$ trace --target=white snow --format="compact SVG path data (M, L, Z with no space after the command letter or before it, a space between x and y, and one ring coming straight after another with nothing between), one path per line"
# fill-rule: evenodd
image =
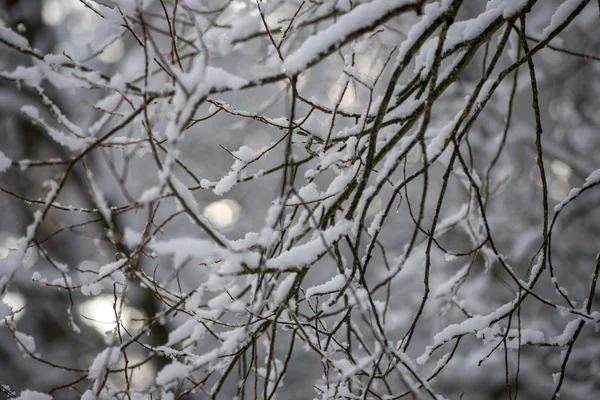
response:
M172 346L180 342L191 335L197 325L202 325L193 319L189 319L185 321L185 322L175 329L168 333L168 339L165 345L168 346Z
M32 120L32 122L44 128L53 140L62 145L74 151L78 151L85 147L87 141L70 134L65 133L52 127L43 120L39 115L39 111L33 106L28 105L22 107L21 110L24 114Z
M559 212L564 206L572 200L577 196L578 196L582 189L583 188L572 188L562 201L555 205L554 210L555 212Z
M167 387L177 382L177 380L184 379L191 373L192 367L175 361L176 362L167 365L160 371L158 373L156 377L156 384L160 386Z
M578 319L574 319L567 324L564 329L563 333L551 339L549 342L558 346L564 346L568 345L571 340L572 340L580 322L582 322Z
M86 284L81 286L81 291L84 296L96 296L102 292L103 286L102 282L91 282L93 283Z
M316 261L323 252L343 235L349 233L353 225L352 221L342 220L335 225L322 232L322 238L320 234L305 244L299 245L281 253L280 255L267 261L267 266L271 267L284 269L288 267L302 267ZM324 238L326 243L322 242Z
M72 281L71 277L67 275L67 276L62 277L54 279L51 283L51 285L62 287L68 287L72 286Z
M103 110L112 111L116 110L119 104L122 99L122 95L117 92L112 93L97 101L94 107Z
M127 260L126 257L115 262L104 265L104 266L100 267L98 274L98 278L99 280L104 278L112 274L126 264Z
M124 231L123 240L126 245L131 249L135 248L136 247L141 243L142 239L142 234L128 227L126 227Z
M199 206L192 193L182 182L173 175L171 175L170 180L175 190L180 198L177 199L186 205L191 211L194 215L199 216L200 214L200 210Z
M235 296L231 289L216 296L209 300L207 304L209 308L218 310L222 310L227 308L234 300Z
M509 302L499 307L492 312L486 315L477 315L467 319L459 323L450 325L434 336L433 344L427 347L425 352L421 356L417 358L417 363L424 364L428 359L435 348L452 339L458 336L470 333L475 333L486 328L488 328L490 323L500 317L505 315L514 308L514 302Z
M347 278L342 274L338 274L324 284L318 285L311 287L306 290L306 298L309 298L313 296L323 294L330 293L341 290L347 282Z
M300 197L294 196L287 202L290 204L298 204L302 202L308 203L319 199L321 196L316 184L317 183L311 182L304 186L299 189L298 193Z
M222 178L217 182L212 182L206 179L201 179L201 186L206 188L210 187L214 187L213 192L217 195L222 195L228 192L237 184L239 175L244 167L250 162L266 151L266 147L255 151L247 146L242 146L236 151L232 152L236 159L233 164L229 173Z
M160 255L173 255L175 267L176 269L183 262L191 257L199 259L206 263L210 262L218 257L222 254L221 250L216 244L211 241L203 239L196 239L188 237L183 237L164 241L155 241L151 242L150 247Z
M437 297L450 296L460 281L461 282L467 275L469 270L470 264L466 264L461 268L451 277L447 279L438 286L435 290L434 295Z
M238 90L249 82L245 79L230 73L220 68L208 66L206 72L206 81L216 90L223 90L225 89Z
M520 335L521 344L527 343L528 344L534 344L543 343L545 339L545 335L542 331L531 329L521 329L520 332L516 330L511 330L510 334L514 337L513 341L517 343L512 343L514 349L518 344L518 340L519 342L518 336Z
M2 322L1 320L8 316L13 312L14 312L13 308L6 303L1 299L0 300L0 324L1 326Z
M226 193L230 191L237 182L237 173L241 168L235 168L236 165L241 165L240 161L236 161L231 171L224 177L218 182L217 182L213 191L217 195L221 195ZM234 170L237 169L238 171Z
M362 54L368 51L371 46L373 45L370 40L365 39L356 41L352 44L352 48L355 54Z
M88 170L88 176L91 193L92 197L105 221L112 222L112 213L110 208L106 200L102 191L98 186L94 180L91 171Z
M13 79L18 81L23 82L28 85L34 87L39 86L44 77L43 73L40 70L37 66L27 67L19 66L11 72L0 72L0 74L8 79Z
M509 35L508 45L508 49L507 53L511 60L513 62L517 61L518 50L520 45L519 41L519 37L517 33L513 29Z
M426 42L421 48L419 52L415 58L415 63L414 72L416 73L420 71L420 76L425 77L429 72L434 62L435 57L435 53L439 43L439 38L436 37Z
M545 39L560 25L565 21L568 17L582 2L582 0L565 0L557 9L553 15L551 19L550 24L542 31L541 39Z
M502 15L505 19L510 17L518 12L526 6L529 0L502 0L498 5L498 7L502 7L503 11Z
M531 268L531 269L528 282L528 286L530 286L533 282L533 281L536 277L540 271L540 269L545 266L541 263L544 259L544 255L540 254L534 264Z
M139 196L138 201L138 202L147 204L148 203L155 201L159 199L161 195L161 187L159 186L154 186L144 190L144 192Z
M458 44L473 39L483 32L487 28L490 26L493 21L502 16L502 9L489 9L470 20L455 22L448 30L446 42L444 44L444 51L452 48Z
M296 278L296 274L292 273L279 283L273 295L273 300L275 304L281 303L285 298L294 283Z
M126 83L125 79L121 74L117 73L115 73L111 78L109 85L116 90L121 92L125 92L126 88Z
M368 235L372 237L375 235L378 230L380 230L383 222L383 218L385 215L385 210L380 210L382 211L377 212L374 217L367 231Z
M235 24L233 24L232 28L228 33L228 44L230 44L237 40L245 38L250 36L261 31L263 27L259 14L250 14L236 19Z
M10 29L6 27L0 27L0 41L7 43L12 46L23 49L29 49L30 47L28 41L24 37Z
M598 169L594 171L586 178L584 186L590 186L599 182L600 182L600 169Z
M13 400L52 400L53 398L52 396L40 392L29 390L23 390L18 397Z
M454 119L438 130L436 135L430 142L427 146L426 150L428 159L431 160L436 157L440 155L447 143L450 138L452 133L462 114L462 111L455 115Z
M95 400L96 398L96 397L92 391L93 390L86 390L83 394L81 398L81 400Z
M361 4L339 18L336 23L310 37L294 52L285 59L284 65L287 73L291 76L295 75L303 71L314 63L318 61L320 57L330 51L340 47L347 38L348 38L355 32L368 27L383 19L388 15L392 14L394 10L399 8L408 3L406 0L377 0L370 3Z
M95 379L101 376L102 371L113 366L118 362L120 355L120 347L108 347L96 356L89 369L88 377L91 379Z
M4 172L11 166L12 162L12 160L6 156L3 152L0 151L0 173Z
M444 256L445 261L449 262L453 261L457 259L457 256L453 254L446 253Z
M18 344L21 349L30 353L34 353L36 349L35 341L33 337L24 333L17 331L14 333L19 342Z
M403 60L411 47L416 43L419 38L435 20L445 12L450 4L450 2L445 2L445 4L440 4L438 1L425 6L423 10L423 16L420 21L415 24L413 24L407 35L407 38L401 43L398 54L397 59L399 61Z
M562 201L557 204L554 208L554 212L558 212L563 208L571 201L580 194L582 190L586 189L591 186L600 183L600 168L590 173L586 179L583 186L579 188L572 188Z

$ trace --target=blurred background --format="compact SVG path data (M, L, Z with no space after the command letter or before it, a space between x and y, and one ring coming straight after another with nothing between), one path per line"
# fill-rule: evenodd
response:
M58 365L86 369L105 346L105 332L114 329L113 291L109 284L90 295L60 290L31 279L35 271L50 284L63 276L48 259L66 265L77 283L91 283L90 272L120 257L104 237L105 226L96 214L52 209L35 238L40 248L28 250L26 268L20 270L1 299L13 310L12 321L19 331L35 337L35 352ZM600 60L545 48L534 59L538 76L546 171L551 210L573 187L580 187L591 172L600 167L600 96ZM498 191L489 201L488 216L498 246L523 278L541 245L541 182L536 163L535 130L527 69L521 69L509 135L493 175ZM9 27L27 38L33 47L45 53L64 53L110 76L118 73L128 78L138 75L143 53L127 32L110 37L115 28L79 0L0 0L0 26ZM229 152L245 145L257 151L282 137L282 129L256 120L221 112L186 133L179 157L197 178L217 181L227 173L235 160ZM586 294L600 244L600 194L591 190L566 209L557 224L552 249L557 276L565 290L581 301ZM48 122L53 118L32 88L0 79L0 150L12 160L70 159L71 154L22 114L21 106L35 105ZM220 197L209 190L193 191L205 217L228 238L237 239L262 228L268 208L280 189L279 173L238 185ZM476 399L507 399L503 353L499 351L486 358L490 350L476 338L465 338L452 362L436 380L435 389L449 398ZM65 165L34 167L23 161L0 175L0 258L6 258L33 219L36 206L22 200L44 198L43 182L56 177ZM157 169L146 147L122 154L107 148L93 153L85 162L110 206L128 204L128 193L135 199L156 181ZM75 389L56 389L81 378L82 372L61 370L22 354L7 326L0 327L0 383L10 385L17 393L27 388L47 392L60 399L80 398ZM600 334L586 326L572 356L564 390L566 399L595 399L600 390ZM460 292L460 299L480 313L514 298L515 288L497 265L487 266L482 256L472 260L472 271ZM519 395L526 399L548 398L554 387L551 375L560 369L560 349L524 347L518 356L520 364ZM497 149L504 128L510 88L503 84L475 126L470 140L474 164L484 170ZM245 77L259 72L271 43L264 35L233 46L230 52L221 55L222 38L217 28L206 35L211 64ZM289 103L283 82L214 97L235 109L253 111L274 118L286 117ZM303 96L331 105L340 92L339 80L344 65L342 57L336 54L301 76L298 86ZM406 268L393 287L392 337L402 337L419 302L423 276L417 268ZM44 91L75 125L88 128L101 114L93 106L103 97L101 92L44 86ZM572 52L600 56L597 7L591 3L552 45ZM392 48L400 42L417 17L413 15L392 20L371 47L357 57L356 64L361 73L375 78ZM465 317L446 298L436 296L429 304L408 355L417 357L440 329ZM311 384L323 374L311 352L297 352L287 377L280 398L318 398ZM441 99L432 124L443 127L462 105L463 98L481 77L482 50L462 74L453 89ZM133 284L128 290L123 315L126 330L134 333L147 317L162 309L161 302L146 288ZM569 319L530 298L523 305L522 318L526 326L559 335ZM412 232L406 199L387 223L380 240L398 255ZM132 376L132 387L142 389L152 384L157 371L170 361L160 357L148 358L148 351L142 346L132 347L128 362L140 364ZM95 208L83 171L75 169L59 201L66 206ZM206 9L222 9L217 19L223 27L235 20L256 14L254 1L205 1ZM527 22L532 39L542 32L560 1L544 0L535 6ZM464 260L445 260L442 253L436 253L431 285L439 286L464 265ZM166 344L170 332L186 320L181 314L155 327L144 343L156 346ZM364 88L350 83L341 104L349 113L359 113L367 106ZM140 209L115 215L117 232L126 226L142 230L146 215ZM31 61L5 46L0 46L0 70L10 71ZM147 18L156 17L156 41L168 44L160 1L147 2ZM269 21L274 25L294 12L300 2L274 2L269 9ZM175 285L183 285L183 292L197 286L206 276L199 269L185 268ZM445 213L456 213L467 195L456 183L447 195ZM183 217L165 228L164 237L177 237L197 232ZM458 253L471 246L465 233L446 234L441 242ZM173 267L145 258L142 268L168 280ZM337 273L334 268L312 268L306 285L324 282ZM486 1L464 3L458 18L469 19L484 10ZM375 200L367 216L371 218L386 205L390 189ZM281 162L282 153L254 165L252 171L267 169ZM538 286L538 293L558 301L548 278ZM441 183L442 167L432 167L432 188ZM335 129L353 125L354 118L339 118ZM418 183L407 196L417 204L420 192ZM82 333L77 334L68 326L69 312ZM192 175L181 175L188 186L199 185ZM436 197L431 195L427 218L431 219ZM170 204L158 211L167 217L175 207ZM513 372L518 354L512 351L510 358ZM199 114L209 115L209 104L201 107ZM84 380L74 385L84 391L88 383ZM236 392L234 382L223 398ZM300 105L299 115L309 109L304 103ZM129 170L121 175L125 157ZM211 349L209 341L198 349ZM508 56L499 64L510 65ZM199 393L188 398L207 398Z

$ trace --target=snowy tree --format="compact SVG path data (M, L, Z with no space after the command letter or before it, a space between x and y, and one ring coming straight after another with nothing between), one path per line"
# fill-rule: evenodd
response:
M559 398L595 399L600 389L599 311L594 305L600 261L597 254L600 172L599 101L600 41L595 33L600 11L591 0L439 0L44 0L1 3L0 24L0 223L0 391L6 398L161 399L474 399Z

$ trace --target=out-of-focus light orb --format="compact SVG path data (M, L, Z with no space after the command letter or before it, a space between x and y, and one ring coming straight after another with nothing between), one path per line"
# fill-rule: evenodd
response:
M79 312L85 324L95 329L100 333L113 330L116 326L116 321L114 307L114 299L113 295L105 294L93 298L82 303L79 307ZM117 299L117 312L120 312L120 323L129 331L135 331L141 328L143 324L141 320L145 317L142 312L130 306L125 303L120 309L120 299Z
M11 251L16 251L19 247L19 238L12 234L11 233L2 231L0 234L0 260L6 259L9 255ZM34 247L29 247L27 250L23 259L23 267L30 268L37 263L38 257L38 250Z
M548 192L551 198L556 201L560 201L565 198L565 196L569 193L570 189L569 183L565 180L559 179L555 179L550 183L549 187Z
M42 21L47 25L52 26L56 26L62 23L66 17L69 11L65 6L66 2L59 0L44 0L42 6L42 13L41 11Z
M354 84L351 80L348 84L341 101L341 106L344 108L353 108L357 103L357 98L356 89ZM328 93L328 97L331 102L336 102L338 97L342 89L339 84L335 83L329 87Z
M49 26L58 26L62 24L71 32L78 33L93 29L99 20L98 16L88 8L93 8L97 10L99 8L92 2L88 2L84 5L80 0L43 0L41 13L42 21Z
M150 387L154 381L154 378L156 374L156 370L151 362L147 362L139 367L134 369L133 371L131 383L133 388L140 390L144 390ZM136 364L144 360L140 357L132 357L129 364Z
M241 207L237 201L230 199L223 199L211 203L206 206L203 211L204 216L208 219L215 228L220 229L224 229L230 227L237 222L240 215Z
M572 168L567 164L559 160L556 159L551 162L551 168L554 174L558 176L558 177L562 179L567 180L572 176Z
M123 42L121 38L117 38L116 40L107 46L99 56L99 60L105 63L110 64L116 63L120 61L123 57L125 48Z
M550 168L553 174L550 181L549 189L549 193L550 197L557 201L561 200L566 196L570 189L569 179L573 173L572 168L567 164L555 158L550 164Z
M12 310L13 313L10 319L16 322L20 320L24 315L25 310L24 309L27 303L25 298L20 292L13 288L10 288L2 297L2 302L9 306Z

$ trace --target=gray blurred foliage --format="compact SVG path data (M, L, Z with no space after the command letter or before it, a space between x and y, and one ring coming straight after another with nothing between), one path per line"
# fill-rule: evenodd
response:
M415 1L415 8L399 14L328 53L296 77L288 77L263 23L271 26L273 41L286 41L279 50L286 57L351 10L370 1L230 0L147 1L141 14L136 1L1 0L1 24L22 34L39 53L65 54L78 65L103 74L90 88L58 87L46 81L36 88L8 75L18 67L34 65L34 58L5 44L0 49L0 148L14 164L0 175L0 232L18 237L25 236L37 210L46 210L29 244L39 255L33 268L19 267L0 288L23 295L27 304L19 319L7 317L0 328L0 382L18 393L28 388L62 399L80 398L88 388L99 398L192 398L267 398L273 384L265 385L269 372L281 380L277 399L394 398L503 399L551 399L559 390L566 399L596 399L600 389L599 316L596 305L588 309L600 235L599 191L591 186L560 211L549 238L543 234L543 198L548 198L548 223L552 223L556 205L600 166L600 97L600 37L597 33L600 5L592 0L552 41L532 57L537 82L545 187L540 174L530 71L526 62L505 78L460 141L459 148L469 175L457 159L452 174L445 175L455 144L424 168L423 151L460 112L476 89L509 24L514 28L490 78L512 65L519 50L520 18L499 19L498 26L483 40L475 39L445 59L432 61L440 74L468 50L473 56L456 74L444 94L434 99L430 111L381 128L377 152L412 120L405 136L414 135L412 152L394 152L399 167L383 179L388 157L369 167L369 129L353 131L360 140L352 144L343 133L374 122L377 106L364 118L369 102L382 97L389 86L399 47L431 1ZM158 95L137 118L114 135L135 140L126 146L106 139L76 163L55 201L68 209L48 205L46 180L61 181L68 162L25 167L19 160L71 160L79 153L59 144L22 112L22 106L33 105L51 126L66 131L42 97L46 96L75 125L86 131L98 120L112 113L101 133L118 124L144 103L140 87ZM249 80L276 77L241 90L216 87L194 110L195 123L178 133L176 141L165 134L178 106L176 69L188 71L204 56L210 65ZM141 335L122 327L102 336L80 313L80 306L92 297L82 294L81 285L94 281L100 266L124 259L123 280L110 276L102 282L102 293L124 300L143 315ZM257 265L238 264L233 277L218 272L223 260L187 258L179 267L170 253L128 244L126 230L152 233L157 241L188 237L205 240L223 235L232 259L246 251L262 255ZM268 271L266 260L323 235L322 231L349 216L356 222L364 210L359 239L355 230L340 237L305 267L278 272ZM247 325L247 340L173 384L158 385L155 374L176 362L192 365L196 357L219 348L238 326ZM201 180L217 182L228 174L242 145L256 150L277 142L273 151L246 167L242 178L277 167L276 171L237 184L220 196ZM416 362L445 327L489 314L516 301L516 307L488 325L450 338L423 365ZM526 15L528 49L534 48L562 0L528 1L532 8ZM323 195L332 181L350 170L353 164L361 171L331 198L303 202L298 193L316 170L314 182ZM161 197L141 205L142 192L158 184L167 153L177 157L171 173L188 189L181 195L170 180ZM88 379L89 366L104 348L121 345L124 354L105 379ZM117 60L102 59L103 42L120 27L94 13L89 7L129 22L118 39L124 53ZM224 198L239 204L239 219L220 229L205 208ZM442 1L457 6L456 22L478 17L491 4L512 1ZM117 73L130 84L112 111L93 106L116 91L108 82ZM344 271L352 278L342 290L306 298L307 289L327 282ZM266 231L268 214L282 212L272 228L282 239L265 245L246 245ZM413 57L394 89L391 106L416 77ZM202 333L197 341L171 340L176 329L193 321ZM302 277L283 302L273 295L292 273ZM429 96L431 76L427 75L407 97L423 100ZM17 330L35 338L34 354L22 351L14 335ZM245 307L230 305L214 312L211 300L226 293ZM374 216L388 208L376 242L370 244ZM581 332L559 344L568 322L581 321ZM373 89L343 71L346 66L377 82ZM94 184L112 210L109 221L99 209ZM483 206L498 258L485 236L479 204ZM543 255L544 264L530 295L524 294ZM440 291L463 267L464 275L449 292ZM187 194L197 201L201 215L193 215ZM203 36L200 42L190 15L196 15ZM336 115L331 143L327 138L333 109ZM353 158L334 157L357 145ZM385 182L375 198L367 186ZM333 202L348 188L354 188L346 201ZM292 103L295 117L292 141L289 135ZM331 156L332 166L319 171L317 166ZM393 265L402 265L392 279L385 279ZM349 82L343 99L339 96L340 82ZM69 275L68 284L46 284ZM431 238L436 223L447 228ZM397 186L415 173L415 177L396 193ZM434 39L444 29L442 24L429 35ZM44 12L52 14L52 25L42 19ZM189 300L195 291L202 292L201 299ZM149 120L154 144L148 145ZM277 208L281 200L297 205ZM247 290L228 293L236 284ZM424 298L424 278L431 291ZM408 146L404 138L393 149ZM341 374L343 364L354 374ZM145 369L130 367L141 360ZM431 377L426 390L419 385ZM68 266L66 275L56 263Z

